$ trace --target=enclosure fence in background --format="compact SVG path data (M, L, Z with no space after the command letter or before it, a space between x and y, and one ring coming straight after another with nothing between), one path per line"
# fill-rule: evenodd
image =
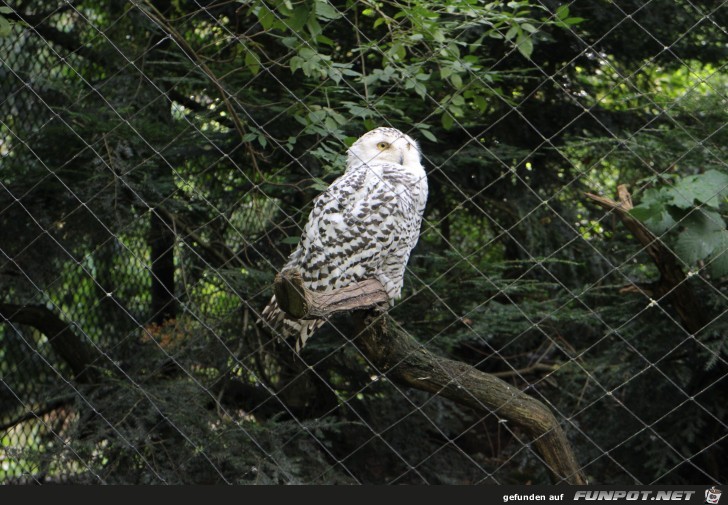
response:
M521 1L136 0L0 0L0 482L7 484L75 483L80 484L533 484L555 482L607 484L724 484L727 457L728 204L728 1ZM430 188L419 238L406 267L402 296L384 313L345 312L329 316L300 352L262 317L278 274L299 241L316 197L344 172L351 143L375 126L395 127L418 141Z

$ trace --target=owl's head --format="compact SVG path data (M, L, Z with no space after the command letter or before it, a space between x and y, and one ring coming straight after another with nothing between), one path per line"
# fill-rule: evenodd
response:
M394 128L384 127L379 127L368 132L361 136L348 150L348 167L374 162L387 162L405 165L420 164L420 153L418 143L409 136Z

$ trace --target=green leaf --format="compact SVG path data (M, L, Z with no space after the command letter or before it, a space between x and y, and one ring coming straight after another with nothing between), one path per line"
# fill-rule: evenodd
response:
M262 26L266 31L271 29L275 23L276 17L274 13L264 5L261 5L257 13L258 19Z
M260 70L260 64L256 56L253 52L248 50L245 54L244 61L246 67L250 70L253 75L257 75Z
M309 60L315 58L317 55L316 51L308 47L302 47L299 51L299 56L305 60Z
M463 82L461 76L458 74L453 74L450 78L450 80L453 85L456 89L458 89L462 88Z
M428 130L423 128L422 128L420 129L419 130L420 134L427 139L432 142L436 144L437 140L434 134Z
M13 29L13 25L8 20L1 16L0 17L0 38L6 37L12 33ZM1 6L0 9L0 14L9 14L14 11L9 7Z
M709 256L713 249L706 236L693 228L689 228L680 233L675 245L675 252L687 265L691 266L695 265L698 261L704 259Z
M700 220L700 227L706 232L713 232L726 229L726 224L721 214L718 212L704 208L697 211L696 218Z
M314 17L309 17L308 21L307 21L306 25L312 37L315 38L322 33L322 28L318 21Z
M0 38L6 37L12 33L12 26L10 22L6 19L4 17L0 16Z
M306 24L308 20L310 13L309 9L305 6L302 5L295 8L290 16L286 22L291 30L295 32L299 32Z
M659 235L667 231L675 225L675 220L668 211L665 205L659 202L651 202L649 203L642 203L630 210L630 214L642 222L654 233Z
M455 117L463 117L463 109L459 106L453 104L449 104L447 108L450 113Z
M281 245L282 244L286 244L295 245L299 243L300 239L300 237L296 236L290 236L280 240Z
M324 120L324 125L326 129L329 132L335 132L338 126L336 120L330 116L327 116Z
M323 179L317 178L313 178L313 182L309 187L318 191L324 191L328 189L329 185L329 184L324 181Z
M322 19L331 20L337 19L341 17L341 13L336 10L329 2L324 0L325 1L316 1L315 7L316 15Z
M488 106L488 102L483 96L479 95L475 95L473 98L473 102L475 106L478 110L480 113L485 112Z
M427 93L427 88L420 82L416 82L414 88L415 93L419 96L424 99Z
M431 142L437 142L437 138L430 130L430 125L419 123L415 125L420 133L424 137Z
M358 105L350 103L347 107L350 114L355 117L366 118L374 116L374 112L368 108L362 107Z
M560 6L556 9L555 14L556 18L560 20L563 20L567 18L569 14L569 6L565 4Z
M728 174L715 170L710 170L702 174L685 177L680 180L671 188L667 192L670 198L670 203L681 208L689 208L693 206L696 201L702 204L718 208L722 200L728 193Z
M402 60L406 57L406 50L403 44L399 42L397 42L392 45L387 54L395 61Z
M689 265L694 265L697 261L702 260L712 255L723 255L728 241L728 231L720 214L713 212L696 211L690 214L681 223L687 228L680 233L676 242L675 251L679 257Z
M436 42L440 43L444 43L446 41L446 37L445 33L441 30L435 29L431 32L432 39Z
M304 62L303 58L302 58L298 56L293 56L289 61L289 65L291 70L291 74L297 72L295 71L301 68Z
M338 85L342 78L342 76L341 72L338 69L334 68L329 68L327 72L328 77Z
M533 51L533 43L530 37L524 33L521 33L518 38L516 44L517 42L517 47L519 51L525 58L530 59L531 55Z
M295 49L298 47L299 43L299 39L295 37L285 37L281 39L280 39L284 46L290 49Z
M668 198L668 202L669 204L681 209L688 209L694 207L694 200L686 189L687 188L677 189L673 187L665 190L665 194Z
M709 265L709 269L712 276L718 278L728 275L728 232L724 232L721 236L720 240L713 252Z
M448 112L444 112L441 117L441 122L444 129L449 130L451 129L454 123L454 119Z

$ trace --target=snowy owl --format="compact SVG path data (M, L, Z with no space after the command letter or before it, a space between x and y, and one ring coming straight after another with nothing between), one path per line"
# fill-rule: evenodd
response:
M426 175L420 160L419 145L411 137L393 128L379 127L364 134L347 150L347 170L316 198L297 247L291 254L282 270L294 269L300 271L305 286L314 291L325 292L351 285L368 278L378 279L386 289L390 304L400 297L404 273L411 251L418 241L420 227L428 192ZM299 352L315 329L323 324L324 320L291 320L282 312L274 296L262 313L265 320L285 337L296 335L295 351Z

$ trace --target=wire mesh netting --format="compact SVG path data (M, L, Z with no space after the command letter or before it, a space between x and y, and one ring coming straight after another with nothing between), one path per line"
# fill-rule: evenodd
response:
M311 0L0 0L0 483L516 484L558 482L669 484L726 482L728 302L728 129L728 1L615 0L482 2L477 0L345 1ZM418 242L407 264L401 298L376 319L388 327L379 346L354 313L332 314L301 351L260 318L281 268L298 243L315 198L345 171L348 147L364 133L378 126L395 127L418 141L430 189ZM382 352L399 341L411 346L401 354Z

